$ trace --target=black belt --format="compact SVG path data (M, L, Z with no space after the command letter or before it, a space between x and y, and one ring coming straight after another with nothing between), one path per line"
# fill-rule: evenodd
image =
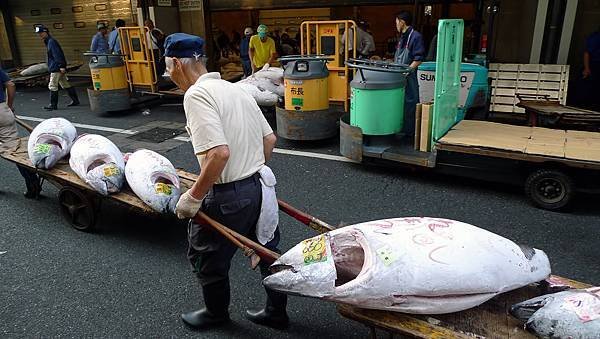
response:
M214 192L221 192L235 190L250 184L254 184L259 183L260 174L258 172L247 178L227 183L223 184L217 184L213 185L212 190Z

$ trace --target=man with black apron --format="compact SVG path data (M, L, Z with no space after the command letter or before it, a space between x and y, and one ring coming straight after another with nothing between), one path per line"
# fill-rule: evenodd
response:
M419 101L419 91L417 77L417 69L423 60L425 55L425 50L422 35L412 27L412 13L403 10L396 15L396 27L400 35L400 37L395 54L394 62L400 64L408 65L411 71L407 77L407 82L405 92L404 118L403 131L406 136L414 136L415 130L415 115L416 105Z

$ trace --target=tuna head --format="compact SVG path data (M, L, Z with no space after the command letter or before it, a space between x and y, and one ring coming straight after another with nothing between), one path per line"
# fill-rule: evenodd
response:
M180 181L176 170L169 160L163 156L153 151L143 149L135 152L129 155L125 168L125 175L129 186L138 197L154 210L160 213L173 213L180 196Z
M162 213L175 213L175 208L180 196L179 179L177 175L162 172L158 172L151 176L152 188L150 193L145 195L145 201L155 210Z
M275 273L263 279L263 284L268 288L291 294L327 299L334 296L337 287L351 281L356 282L362 270L369 265L369 252L364 250L365 243L363 237L353 232L345 233L335 231L305 240L280 257L270 268Z
M593 288L586 290L570 290L541 296L513 305L510 310L510 314L525 322L525 328L540 337L545 338L600 339L600 289Z
M509 312L512 316L518 319L523 322L527 322L533 315L533 314L546 305L546 304L554 299L552 294L548 295L544 295L534 298L528 300L523 302L512 305Z
M28 155L33 165L37 168L50 169L63 157L68 154L76 135L75 127L68 121L62 118L50 118L37 125L31 133L28 143Z
M108 163L94 164L91 165L86 177L86 182L101 194L106 196L111 193L119 192L125 180L124 175L124 171L113 162Z
M64 139L57 135L49 134L42 134L37 139L29 153L31 162L36 168L49 169L53 167L66 153L68 150L69 143Z

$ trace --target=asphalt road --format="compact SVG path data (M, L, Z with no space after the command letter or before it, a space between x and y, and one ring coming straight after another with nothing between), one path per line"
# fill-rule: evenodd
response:
M366 327L338 316L333 303L298 297L290 297L289 313L292 324L286 332L256 326L243 317L246 308L263 305L264 293L260 286L259 273L251 270L245 257L236 254L231 272L232 300L230 310L233 322L230 326L199 333L184 327L179 318L179 313L201 307L201 292L186 260L185 224L170 218L157 219L134 213L120 206L107 203L103 205L96 234L75 231L63 219L59 211L55 187L45 183L42 200L28 201L21 194L25 187L14 165L0 160L0 337L249 337L256 338L353 337L362 338L368 335ZM593 284L600 284L599 244L600 218L597 196L581 196L569 213L548 212L529 206L520 189L415 171L375 167L315 158L275 154L270 164L278 178L278 195L293 205L333 224L347 224L389 217L408 216L433 216L454 219L473 224L514 240L545 250L551 260L553 273ZM185 121L181 106L153 106L147 116L138 109L116 116L95 116L85 106L48 113L40 109L47 103L47 91L41 90L19 90L17 106L19 115L43 118L59 115L78 123L127 129L154 121ZM315 233L289 217L283 216L280 223L283 233L281 249L286 250ZM199 169L188 142L167 152L166 156L177 166L193 172ZM281 141L278 147L322 153L337 154L337 142L333 140L305 145ZM79 132L93 132L107 135L112 133L80 129ZM68 99L61 97L63 107Z

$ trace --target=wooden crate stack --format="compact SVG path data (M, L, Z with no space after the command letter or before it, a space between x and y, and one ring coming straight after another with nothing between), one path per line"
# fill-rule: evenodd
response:
M524 109L516 106L519 101L518 95L520 95L542 100L546 99L561 102L559 103L565 106L568 86L569 72L569 65L522 64L505 64L493 63L489 65L489 77L491 80L491 91L490 112L517 113L525 113Z

